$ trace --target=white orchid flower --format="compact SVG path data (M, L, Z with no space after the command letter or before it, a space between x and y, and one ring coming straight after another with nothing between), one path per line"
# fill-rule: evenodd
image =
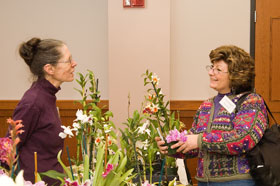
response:
M82 121L80 122L85 123L89 121L90 117L86 116L88 115L83 114L83 111L78 109L76 113L76 115L77 119L74 121Z
M156 85L160 84L159 83L160 78L158 78L158 76L154 73L152 76L152 82Z
M142 125L145 126L146 129L150 124L150 120L146 120L146 122Z
M63 139L67 137L68 134L70 139L71 137L75 135L72 133L73 128L72 130L70 127L70 126L65 127L67 126L61 126L64 130L64 131L59 133L59 136Z
M110 125L104 124L104 132L106 133L110 133L112 128Z
M15 181L14 183L13 179L5 174L1 175L0 178L0 184L4 186L22 186L26 185L23 183L25 182L23 176L23 170L21 170L18 174L15 180Z
M65 139L67 136L65 133L61 132L59 133L59 137L61 137L63 139Z
M153 113L154 111L154 113L158 112L159 108L159 107L156 103L156 105L152 103L151 109Z
M140 141L137 141L136 143L136 147L142 149L147 150L148 145L149 146L147 138L144 142Z
M81 128L80 124L75 122L72 124L73 128L72 130L76 131Z
M147 133L150 137L150 131L151 133L150 129L146 128L150 125L150 121L148 119L142 126L137 128L138 132L141 134Z
M151 133L150 129L146 129L145 131L150 137L150 131Z

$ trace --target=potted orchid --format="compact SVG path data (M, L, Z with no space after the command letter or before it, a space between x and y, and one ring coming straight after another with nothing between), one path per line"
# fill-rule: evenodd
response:
M158 149L155 143L154 138L156 135L156 133L146 116L137 110L135 110L132 117L129 117L124 125L128 126L124 130L120 130L122 134L121 139L121 147L128 157L129 161L126 168L129 169L133 168L137 174L137 179L136 177L135 182L140 183L140 185L144 182L149 181L149 183L153 183L153 172L155 164L156 154L158 153Z
M187 140L187 134L188 134L186 130L182 131L181 133L176 129L172 130L170 130L168 135L166 136L166 140L168 148L168 155L172 155L176 154L176 150L179 148L171 149L171 146L175 144L179 141L186 142Z
M148 70L142 75L144 78L144 86L148 87L147 91L148 95L145 98L145 106L142 113L146 114L147 119L148 119L153 127L154 131L157 131L156 134L162 137L164 141L168 142L166 138L169 132L175 130L179 131L184 125L179 119L179 115L175 118L175 112L171 112L169 109L169 101L164 101L165 96L162 91L159 85L160 78L154 73ZM177 171L176 167L175 158L167 156L163 156L162 159L163 159L162 166L164 166L165 174L165 180L168 176L167 173L169 169L174 169L173 174L177 176Z
M98 90L98 80L95 80L95 77L92 71L88 71L86 75L79 73L79 79L76 79L81 88L76 90L79 92L82 98L79 102L82 106L82 110L78 110L76 114L76 118L71 126L62 126L63 132L58 135L62 138L75 136L77 141L77 149L76 157L71 159L68 153L68 157L70 166L66 167L60 158L61 151L58 155L58 160L66 173L62 175L54 171L45 173L43 174L61 180L63 186L77 185L78 186L86 186L99 185L97 186L123 185L127 184L136 175L133 174L133 169L126 170L125 167L128 159L118 147L116 143L116 134L114 130L115 126L113 122L109 119L114 115L109 111L102 113L102 109L97 106L100 101L100 93Z

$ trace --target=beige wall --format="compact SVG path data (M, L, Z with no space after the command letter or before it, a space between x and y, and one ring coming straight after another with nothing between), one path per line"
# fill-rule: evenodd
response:
M119 127L121 123L125 121L128 115L128 95L130 92L131 102L130 117L135 109L140 110L147 87L144 87L144 82L141 76L147 69L154 72L160 76L160 86L162 87L162 91L166 94L166 100L169 100L170 72L170 0L146 0L146 8L123 8L121 2L122 1L110 0L108 2L108 39L109 43L108 47L109 59L109 92L110 110L115 114L114 121Z
M28 67L19 56L17 52L18 46L21 42L29 39L34 36L45 38L54 38L62 40L66 42L74 58L78 64L75 72L86 72L86 69L93 70L100 79L100 89L102 93L102 99L108 99L108 84L107 35L107 0L84 0L80 1L74 0L28 0L20 1L0 0L0 23L1 27L0 34L0 56L1 60L0 77L0 82L1 88L0 99L20 99L23 93L30 85L30 73ZM62 89L58 94L58 99L80 99L79 94L72 87L78 87L76 82L62 84Z
M210 64L208 55L211 50L221 45L230 44L237 45L249 52L250 26L250 0L176 0L172 0L171 7L171 63L170 72L171 76L170 95L170 100L203 100L217 93L209 88L209 80L208 75L205 69L206 65Z
M222 44L235 44L249 51L249 30L250 0L213 0L209 1L201 0L146 0L146 8L122 8L122 0L85 0L81 1L73 0L30 0L20 1L0 0L0 22L1 26L0 37L1 59L0 78L1 90L0 99L20 99L23 93L30 85L30 73L26 66L17 53L19 43L33 36L61 39L67 43L74 58L78 63L76 72L84 72L88 69L93 70L100 81L101 99L109 99L111 109L115 115L115 121L119 123L123 122L127 116L127 94L131 94L131 112L135 109L139 109L144 98L145 90L141 76L147 68L155 72L161 77L160 84L167 99L176 100L199 100L204 99L214 94L208 86L208 77L204 67L209 63L208 55L210 50ZM62 90L58 95L58 99L79 99L80 97L72 88L78 87L76 82L62 84Z

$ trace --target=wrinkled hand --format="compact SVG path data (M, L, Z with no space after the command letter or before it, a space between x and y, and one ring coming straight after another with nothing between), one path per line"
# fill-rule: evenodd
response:
M155 137L155 139L157 143L157 145L159 149L162 154L166 154L169 152L167 151L168 147L163 145L166 143L164 142L166 141L164 141L159 137Z
M197 139L198 141L198 135L187 135L187 141L185 142L180 141L177 143L171 146L172 149L175 148L179 147L176 152L180 152L185 153L191 150L198 148Z

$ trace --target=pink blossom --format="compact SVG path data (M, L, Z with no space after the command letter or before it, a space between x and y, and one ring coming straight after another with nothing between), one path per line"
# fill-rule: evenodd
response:
M0 161L5 162L9 161L8 160L8 158L12 150L12 143L13 143L11 139L7 137L3 138L0 138Z
M34 184L31 184L33 183L29 181L25 181L24 184L24 186L46 186L45 182L44 181L40 181Z
M147 180L144 182L145 183L141 185L143 186L153 186L150 184L149 183Z
M113 164L108 163L107 166L106 170L102 175L104 178L110 173L113 168Z
M5 173L1 168L0 170L0 176L3 175L5 175Z
M64 186L79 186L78 181L72 181L69 179L65 179L65 183Z
M177 129L176 129L169 131L169 135L167 135L166 139L168 144L169 143L175 141L180 141L184 142L187 141L187 135L186 137L187 133L187 132L185 129L184 131L180 133Z

